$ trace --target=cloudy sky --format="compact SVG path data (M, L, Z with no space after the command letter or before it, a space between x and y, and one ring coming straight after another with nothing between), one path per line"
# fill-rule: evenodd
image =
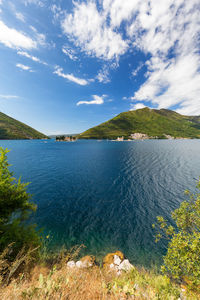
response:
M0 111L26 123L47 134L70 133L78 133L111 118L121 112L144 107L173 109L182 114L195 115L200 115L200 0L122 0L73 0L0 0Z

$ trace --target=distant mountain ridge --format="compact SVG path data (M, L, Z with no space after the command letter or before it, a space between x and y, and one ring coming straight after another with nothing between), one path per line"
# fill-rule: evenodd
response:
M166 134L176 138L200 138L200 116L185 116L171 110L163 109L158 110L156 109L150 109L146 107L146 108L121 113L115 117L99 125L87 130L79 135L79 139L115 139L120 136L124 136L125 139L129 138L131 134L136 133L141 133L146 134L150 137L155 138L166 138Z
M47 136L42 133L41 133L29 126L21 122L14 119L1 112L0 113L0 138L1 140L10 139L39 139L48 138Z

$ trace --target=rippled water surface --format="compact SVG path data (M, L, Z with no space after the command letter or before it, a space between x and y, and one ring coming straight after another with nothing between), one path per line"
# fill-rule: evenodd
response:
M94 255L101 256L108 252L118 249L123 251L133 263L149 265L159 260L164 251L165 242L155 244L152 225L155 221L157 215L162 215L166 218L170 218L170 212L176 208L185 197L183 193L186 188L195 191L196 182L200 174L200 140L149 140L143 141L121 142L83 140L73 143L37 140L31 141L0 141L0 145L11 150L8 156L16 177L22 175L22 180L31 182L29 190L38 206L37 213L32 217L32 221L36 222L39 227L44 229L44 235L50 234L50 244L56 246L65 244L69 247L82 243L87 247L85 251Z

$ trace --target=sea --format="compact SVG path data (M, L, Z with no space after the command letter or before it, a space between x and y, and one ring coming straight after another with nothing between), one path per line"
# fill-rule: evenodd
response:
M105 140L79 140L75 142L57 142L53 139L50 140L0 140L0 147L9 148L8 159L15 177L21 177L23 182L30 182L28 192L32 194L32 201L37 204L37 211L30 216L29 222L36 224L44 238L47 248L57 250L63 246L70 250L73 246L85 245L82 249L82 256L86 253L94 255L100 260L106 253L121 250L132 263L148 267L161 265L163 255L165 255L168 241L163 238L159 243L155 243L156 230L152 226L156 221L156 216L162 216L172 225L171 213L174 209L178 208L181 202L187 199L184 191L188 188L191 192L196 193L196 185L200 175L200 140L152 140L124 141L120 142Z

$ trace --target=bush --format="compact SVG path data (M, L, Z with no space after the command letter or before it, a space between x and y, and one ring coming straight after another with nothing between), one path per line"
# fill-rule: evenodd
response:
M163 217L157 217L158 222L161 232L157 236L157 241L163 236L163 232L170 240L168 246L167 253L164 259L164 264L162 267L162 272L168 274L172 278L176 280L188 283L189 285L196 286L200 284L200 179L197 185L197 193L194 195L188 191L184 192L189 196L189 200L181 203L179 208L175 210L172 214L172 218L175 222L176 226L168 226L166 222Z
M9 171L9 164L7 158L7 154L9 151L0 147L0 252L4 251L12 242L12 251L9 251L10 259L14 258L18 254L21 249L28 249L37 247L40 243L40 238L35 229L34 225L27 225L26 221L30 214L32 212L36 210L36 205L30 202L31 195L27 192L27 188L28 184L22 183L20 178L19 181L13 177L13 173Z

